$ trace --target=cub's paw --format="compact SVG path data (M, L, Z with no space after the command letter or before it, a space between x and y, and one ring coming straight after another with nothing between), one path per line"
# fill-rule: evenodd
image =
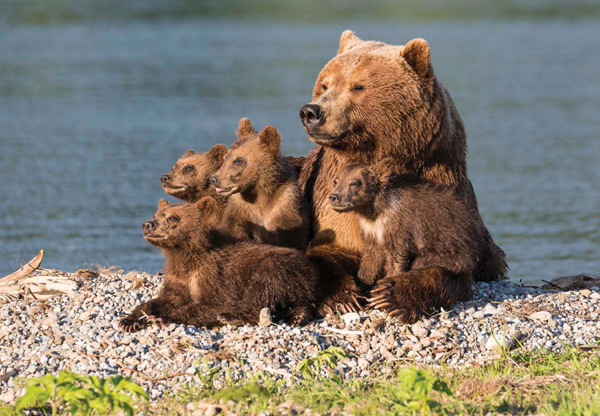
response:
M332 315L337 313L342 314L353 312L357 313L364 310L358 295L359 294L347 292L342 296L333 297L325 300L319 307L318 311L321 316Z
M171 320L167 318L154 315L148 315L146 319L149 325L155 325L160 327L164 327L169 326L172 322Z
M314 309L310 308L303 307L299 307L291 310L286 321L289 326L303 326L310 322L314 317Z
M411 324L417 322L424 314L417 305L409 299L394 279L390 278L386 278L379 281L370 292L367 307L370 310L375 309L387 312L389 316L398 318L404 323Z
M246 324L246 322L242 319L238 317L231 313L221 313L217 315L217 317L218 321L223 325L242 326Z
M148 324L145 318L138 319L129 315L120 320L118 325L120 329L124 332L129 333L133 333L145 328Z

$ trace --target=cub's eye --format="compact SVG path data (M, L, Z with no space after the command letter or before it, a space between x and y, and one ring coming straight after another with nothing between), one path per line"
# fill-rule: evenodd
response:
M338 181L336 178L333 182L333 185L336 186L337 186L338 182Z
M354 181L349 184L349 186L354 187L360 187L362 184L363 183L359 180L355 181Z
M236 158L235 160L234 158L233 164L237 166L238 166L242 165L244 161L243 160L242 158Z
M175 223L179 222L180 218L179 217L174 215L175 216L171 216L167 218L167 222L171 223Z
M183 168L183 172L190 172L194 170L195 169L194 166L190 165L188 165Z
M351 91L356 92L354 91L359 91L364 90L364 86L360 85L356 85L352 87L351 86Z
M327 90L328 87L324 84L322 84L321 87L324 91Z

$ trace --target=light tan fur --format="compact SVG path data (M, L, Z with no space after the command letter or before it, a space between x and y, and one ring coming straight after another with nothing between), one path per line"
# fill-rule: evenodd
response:
M296 179L295 170L280 153L281 136L274 127L268 126L259 133L255 131L249 119L241 119L238 131L238 139L231 147L225 156L223 164L214 177L215 186L221 195L230 195L222 224L222 229L235 237L251 239L261 242L281 246L292 247L304 250L308 243L308 221L304 200Z

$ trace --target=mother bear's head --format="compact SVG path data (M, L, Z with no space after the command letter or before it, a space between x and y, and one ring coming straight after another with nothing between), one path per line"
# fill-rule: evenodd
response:
M305 129L311 140L318 144L368 156L367 159L394 156L408 160L422 161L428 158L425 153L440 151L451 151L453 155L441 155L463 162L466 156L466 139L462 122L447 92L437 81L431 63L429 43L422 39L415 39L402 46L395 46L376 41L362 41L350 30L342 33L338 53L320 72L313 91L313 101L300 109L300 116Z

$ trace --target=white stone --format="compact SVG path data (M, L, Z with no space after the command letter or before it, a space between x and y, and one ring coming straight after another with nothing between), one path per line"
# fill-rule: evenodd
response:
M359 314L354 312L350 312L343 315L342 314L342 318L346 326L348 326L356 322L360 322L360 316Z
M472 316L476 319L480 319L484 317L485 316L485 312L483 311L475 311Z
M550 312L546 311L539 311L532 313L530 316L531 319L542 321L547 321L551 319L552 318L552 314Z
M411 326L411 330L414 335L420 338L426 337L428 334L428 330L422 326L423 325L417 323Z
M358 364L360 368L364 370L368 369L369 365L369 362L364 358L363 357L359 357L358 360Z
M487 303L484 309L485 314L489 314L493 315L497 313L498 312L497 308L490 303Z

